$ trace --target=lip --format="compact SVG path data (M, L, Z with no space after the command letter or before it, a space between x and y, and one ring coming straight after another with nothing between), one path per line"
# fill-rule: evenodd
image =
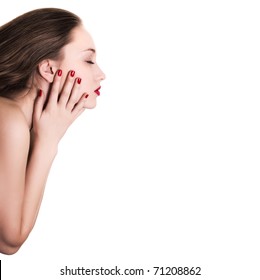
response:
M97 88L94 92L99 96L100 96L100 91L99 91L101 88L101 86Z

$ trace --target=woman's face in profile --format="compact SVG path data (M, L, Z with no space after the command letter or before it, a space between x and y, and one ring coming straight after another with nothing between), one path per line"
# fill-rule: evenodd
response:
M96 57L95 46L93 41L89 33L85 30L83 26L80 26L75 28L72 32L72 41L67 45L63 49L64 57L59 66L63 73L66 73L71 70L75 70L75 77L81 78L80 91L80 96L84 93L90 94L89 95L85 102L85 107L90 109L96 107L96 99L99 95L99 91L95 92L100 86L100 82L105 79L105 75L99 67L96 62ZM65 81L65 74L63 78Z

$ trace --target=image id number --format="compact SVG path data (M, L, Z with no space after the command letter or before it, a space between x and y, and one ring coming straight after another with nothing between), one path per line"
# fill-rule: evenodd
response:
M154 267L155 271L154 275L201 275L201 267Z

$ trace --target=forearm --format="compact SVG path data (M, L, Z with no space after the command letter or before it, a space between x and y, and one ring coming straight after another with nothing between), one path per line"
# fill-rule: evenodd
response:
M27 238L33 227L35 223L39 210L43 196L44 191L48 175L53 161L57 153L57 145L49 146L45 143L40 143L39 141L35 141L30 154L26 170L25 182L24 197L22 208L21 225L20 230L21 244Z
M10 167L2 166L2 179L1 183L2 194L4 189L6 198L1 200L0 211L0 253L13 254L18 250L27 238L31 231L35 223L42 199L48 175L53 161L57 152L57 145L51 145L34 139L29 156L24 150L26 145L22 144L20 148L24 153L24 160L22 156L22 161L27 159L27 164L17 170L14 176L6 176L5 181L3 174L12 174L10 169L15 163L19 166L21 160L11 164ZM10 186L5 190L4 185Z

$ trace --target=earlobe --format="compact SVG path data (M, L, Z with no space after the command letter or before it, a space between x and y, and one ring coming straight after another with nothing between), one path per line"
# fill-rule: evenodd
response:
M38 68L39 73L41 77L47 81L48 83L52 83L54 78L54 75L56 67L54 65L53 61L46 59L48 60L43 60L43 61L39 63Z

